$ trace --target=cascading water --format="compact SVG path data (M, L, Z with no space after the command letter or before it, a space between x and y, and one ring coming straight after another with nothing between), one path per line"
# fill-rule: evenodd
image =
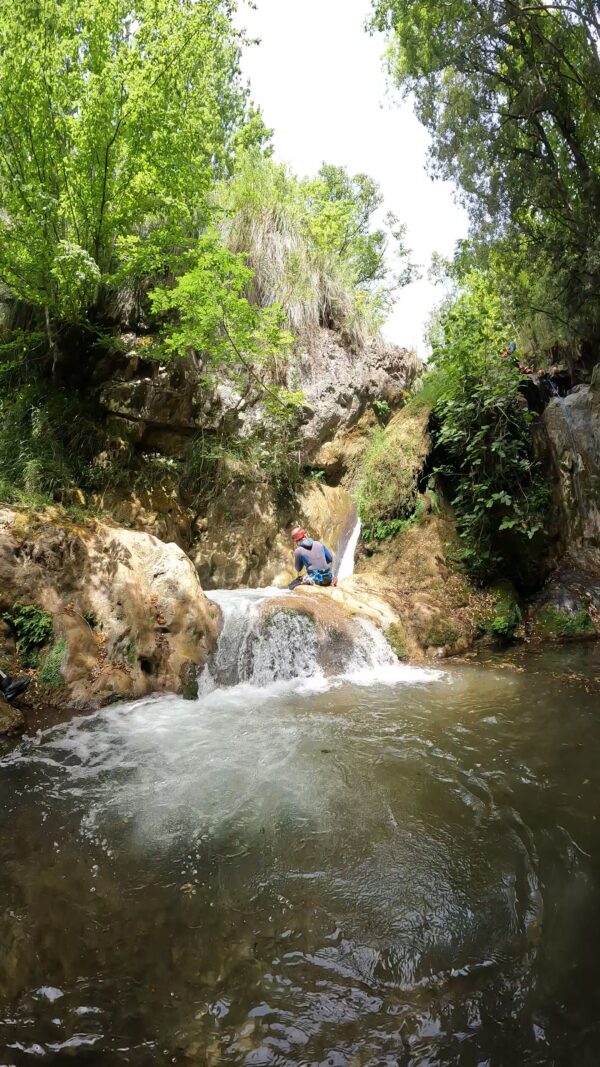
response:
M320 662L318 641L312 619L294 606L294 598L286 591L269 587L261 589L222 590L211 591L210 596L221 608L223 621L217 649L200 678L200 693L206 695L219 687L232 687L243 684L264 688L276 683L296 680L317 682L327 685L346 680L359 684L390 684L429 677L432 673L400 664L380 631L369 620L353 619L349 625L352 634L347 653L342 654L339 673L334 677L325 678ZM274 598L285 601L272 611L264 612L266 602ZM291 599L289 608L284 604L287 597Z
M361 530L361 519L357 516L351 529L345 545L339 547L339 563L334 571L339 582L352 576L354 572L355 558L355 554Z
M309 677L314 675L317 659L314 629L307 617L297 612L288 612L283 609L264 620L260 608L270 598L288 596L287 591L268 587L255 590L251 589L212 591L209 596L222 608L223 624L217 650L205 672L203 679L204 691L219 686L231 686L242 683L262 686L299 677Z

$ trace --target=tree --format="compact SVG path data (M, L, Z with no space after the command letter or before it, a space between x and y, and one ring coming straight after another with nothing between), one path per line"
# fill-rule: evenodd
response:
M532 459L530 432L531 416L518 391L523 377L507 345L513 331L489 275L474 271L462 279L461 287L435 315L430 336L432 353L429 372L422 386L434 399L435 445L440 464L438 471L447 479L464 547L464 559L472 573L485 579L506 568L508 555L515 574L529 542L543 531L548 494L537 463Z
M231 250L245 254L253 273L249 294L263 306L276 301L284 308L291 329L301 337L320 325L337 329L350 343L358 347L379 327L396 290L411 279L413 271L404 242L404 228L393 217L380 226L373 225L382 200L377 184L365 174L352 176L342 167L323 165L316 178L299 178L255 149L238 158L233 180L222 182L216 195L222 211L221 229ZM399 270L392 271L386 252L390 243L394 244Z
M231 27L229 0L24 0L14 0L0 10L0 278L19 299L44 310L51 345L53 320L77 320L97 299L102 287L130 272L164 271L203 230L209 217L208 195L217 176L227 173L239 139L263 140L265 133L259 116L246 110L246 96L238 76L239 43Z
M571 339L600 334L600 242L597 227L590 225L600 207L600 21L594 0L532 0L451 0L429 3L424 0L374 0L374 27L391 32L390 61L394 77L415 100L418 114L432 134L434 170L458 182L471 215L474 236L484 248L499 237L504 241L504 262L515 274L523 270L544 279L544 286L526 286L520 297L530 312L547 314L569 332Z

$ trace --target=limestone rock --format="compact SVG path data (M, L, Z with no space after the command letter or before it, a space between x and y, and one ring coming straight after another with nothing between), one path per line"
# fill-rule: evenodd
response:
M243 435L250 434L263 418L263 400L259 390L242 398L236 384L225 380L214 386L206 384L205 369L200 357L190 355L167 364L137 358L124 360L119 368L111 367L111 377L101 388L100 401L126 439L144 448L154 449L169 455L180 455L200 427L207 433L225 428ZM334 331L323 329L315 332L289 371L287 384L291 389L303 391L305 396L300 429L304 462L310 463L322 444L333 436L337 430L354 427L374 401L384 401L396 406L423 366L413 353L377 339L359 353L351 351Z
M332 437L340 427L347 429L354 427L373 401L386 401L391 407L397 406L405 392L422 370L422 365L414 353L379 340L373 341L359 354L354 353L341 343L339 336L331 330L321 330L302 354L299 365L299 385L305 394L304 418L300 430L304 444L304 451L308 459L313 458L321 445Z
M35 514L3 509L0 513L0 611L10 610L15 602L37 606L53 615L54 640L41 666L40 677L50 688L47 700L82 707L97 706L112 699L138 697L156 691L179 691L188 679L191 664L200 669L216 641L218 610L205 598L194 567L182 550L173 544L165 544L151 535L98 522L78 526L55 509Z

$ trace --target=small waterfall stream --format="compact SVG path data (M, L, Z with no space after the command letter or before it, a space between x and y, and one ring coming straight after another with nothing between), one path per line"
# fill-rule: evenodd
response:
M341 537L338 549L338 561L334 567L334 574L338 581L341 581L352 576L354 572L355 558L355 554L362 526L360 518L356 515L352 526L344 544Z
M221 687L228 688L243 684L263 688L276 683L297 680L328 684L320 663L318 642L313 621L306 614L293 608L294 595L271 586L260 589L219 590L209 592L210 596L221 608L223 619L217 650L211 658L200 679L200 693L205 695ZM381 681L387 683L406 680L406 674L415 670L415 678L422 672L400 664L381 632L366 619L351 620L353 638L339 678L366 684ZM264 614L265 602L274 598L284 601L277 609ZM287 598L291 600L289 609L284 605Z

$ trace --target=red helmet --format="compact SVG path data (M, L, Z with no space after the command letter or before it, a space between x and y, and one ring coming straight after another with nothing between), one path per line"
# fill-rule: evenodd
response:
M300 541L307 536L306 531L302 528L296 525L291 532L291 536L293 540L297 542Z

